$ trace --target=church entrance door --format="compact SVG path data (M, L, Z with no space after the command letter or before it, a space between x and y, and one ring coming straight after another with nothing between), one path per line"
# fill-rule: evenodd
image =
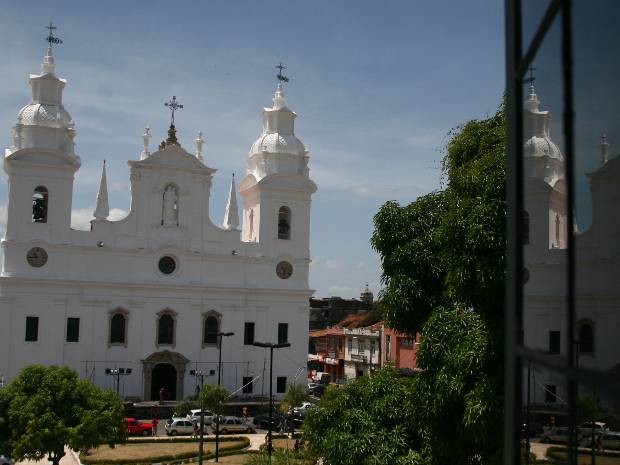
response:
M160 400L160 391L163 387L163 400L176 400L177 374L177 370L171 363L159 363L153 367L152 373L151 392L151 400Z

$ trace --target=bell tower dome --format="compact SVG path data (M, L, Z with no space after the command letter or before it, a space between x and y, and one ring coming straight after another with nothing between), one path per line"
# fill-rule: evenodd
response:
M9 191L6 239L24 241L37 239L52 242L65 242L70 233L72 195L74 175L81 165L80 157L75 153L74 139L76 134L73 120L62 104L63 91L68 81L55 76L56 68L52 46L62 42L52 34L55 27L50 22L47 40L49 44L41 66L41 73L30 75L31 101L19 111L16 124L13 129L13 145L5 150L4 169L8 175Z
M282 82L288 81L280 72L272 106L262 111L262 133L251 147L247 160L245 177L240 185L240 193L243 198L242 240L249 242L258 242L262 253L267 256L278 257L286 256L309 259L309 231L311 194L316 191L316 184L310 179L308 166L309 154L304 145L295 135L294 124L297 114L287 106Z

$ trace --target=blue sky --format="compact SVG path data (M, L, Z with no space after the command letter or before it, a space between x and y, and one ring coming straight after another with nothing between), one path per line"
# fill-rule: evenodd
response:
M111 206L119 215L129 207L128 159L139 158L144 125L151 126L152 146L164 138L170 114L162 104L175 94L185 107L177 116L178 137L185 148L192 151L197 131L203 131L206 142L203 152L206 164L219 170L214 177L210 211L214 223L222 223L230 173L243 177L247 152L260 133L260 111L270 104L275 85L276 64L282 60L292 81L285 87L289 106L299 114L295 130L310 152L310 174L320 190L313 196L311 242L311 285L317 297L332 295L356 297L367 281L375 294L380 288L380 262L368 243L373 230L372 217L384 202L393 199L405 204L441 186L440 161L447 131L472 118L482 118L495 112L505 86L504 67L503 2L495 0L458 1L204 1L94 2L4 1L0 28L0 141L8 147L17 112L29 99L28 73L37 73L45 48L46 23L53 20L64 43L55 52L58 75L69 80L64 95L65 106L77 124L76 149L83 161L74 185L74 226L86 226L93 212L102 160L107 159ZM6 176L2 173L0 205L6 205Z

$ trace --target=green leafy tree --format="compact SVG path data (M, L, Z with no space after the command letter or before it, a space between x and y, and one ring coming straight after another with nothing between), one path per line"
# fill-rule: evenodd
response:
M318 407L308 411L302 428L310 453L318 457L325 457L328 464L339 465L395 464L407 455L411 446L418 443L418 435L415 428L414 412L410 402L413 383L411 378L399 376L395 370L386 368L371 376L362 377L338 389L334 389L324 395Z
M406 334L423 333L416 359L421 372L405 381L387 369L370 378L363 378L327 395L316 410L309 412L304 430L312 450L332 465L365 464L442 464L501 464L502 420L504 263L506 206L505 197L505 125L503 106L495 115L487 119L470 121L450 133L443 162L444 189L423 196L405 207L388 201L374 217L375 230L370 241L382 260L384 290L381 294L381 308L387 325Z
M102 444L114 444L123 441L125 436L123 405L114 391L97 389L90 381L79 379L76 372L67 367L33 365L24 368L17 378L5 388L0 391L0 450L7 452L17 460L40 460L47 455L49 460L56 465L65 454L64 447L66 445L75 450L84 451Z
M280 406L280 411L286 414L291 412L293 408L301 406L303 402L308 400L307 388L303 385L299 384L290 384Z
M443 162L445 189L422 197L404 208L393 202L386 203L376 215L372 244L382 258L384 290L381 297L387 325L407 333L423 332L417 360L422 372L415 378L412 403L419 432L422 438L420 457L429 463L446 464L479 463L501 463L503 327L505 228L506 209L505 194L505 125L504 110L501 106L497 113L488 119L471 121L451 132Z
M217 415L222 415L224 410L223 406L225 401L229 398L230 394L224 387L216 385L205 385L199 395L199 400L202 406Z

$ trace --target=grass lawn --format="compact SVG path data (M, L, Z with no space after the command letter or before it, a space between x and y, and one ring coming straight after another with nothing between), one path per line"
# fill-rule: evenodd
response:
M290 439L281 438L277 439L272 439L274 449L285 449L294 450L295 439Z
M167 455L173 455L192 452L198 454L199 442L154 442L152 443L141 443L135 444L129 443L111 448L106 445L91 450L89 455L84 457L85 463L90 461L125 460L130 461L143 461L148 462L152 458ZM228 441L220 443L220 450L225 450L244 445L245 443L241 441ZM205 453L215 451L215 443L211 442L204 442L204 449Z

